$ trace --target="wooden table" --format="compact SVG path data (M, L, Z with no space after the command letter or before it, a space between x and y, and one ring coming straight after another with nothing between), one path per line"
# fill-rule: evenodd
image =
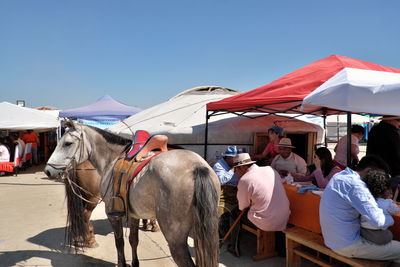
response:
M321 233L321 229L319 219L319 212L320 196L310 192L304 193L296 193L299 189L295 186L284 184L285 190L290 203L290 207L291 213L288 223L305 229L317 233ZM393 216L394 220L394 225L388 229L392 231L394 240L400 240L400 214L396 214L398 215Z

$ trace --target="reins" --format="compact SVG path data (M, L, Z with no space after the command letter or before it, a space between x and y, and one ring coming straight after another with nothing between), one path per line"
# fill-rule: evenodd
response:
M75 195L82 200L88 203L94 204L96 205L100 203L103 199L96 196L92 193L78 185L77 183L70 178L70 174L74 175L72 176L77 178L76 174L76 170L96 170L95 168L85 169L80 168L76 168L76 161L77 163L75 156L78 151L79 148L80 150L80 157L81 157L84 147L83 130L81 125L81 133L79 137L77 136L73 136L76 137L79 141L79 143L68 164L58 164L48 163L46 164L58 170L64 169L61 176L63 178L67 181L74 195ZM98 202L93 202L89 200L82 196L82 194L76 192L75 188L77 188L87 194L94 198L98 199ZM70 157L65 157L68 158ZM72 174L71 172L72 169Z

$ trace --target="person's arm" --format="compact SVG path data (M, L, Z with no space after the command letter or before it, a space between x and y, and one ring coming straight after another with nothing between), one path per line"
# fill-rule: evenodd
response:
M347 196L348 200L353 207L373 226L377 228L385 228L393 225L394 221L391 215L383 213L383 210L379 208L374 198L370 192L367 188L361 185L355 185L349 192Z
M262 159L266 157L268 155L269 151L269 142L265 147L262 153L258 154L254 154L250 157L253 159Z
M394 215L400 213L400 209L397 204L396 204L393 200L387 210L390 213L388 214Z
M221 185L223 185L227 183L227 182L231 180L234 174L234 172L230 170L227 171L218 161L213 167L213 169L217 175L220 181Z
M336 167L332 168L329 174L325 177L324 178L323 173L321 169L316 169L314 172L315 178L317 182L318 187L323 188L325 188L329 182L332 177L337 173L341 171L340 168Z
M296 167L296 171L298 174L305 175L307 172L307 165L304 159L301 157L297 155L295 157Z
M239 210L243 210L249 207L250 207L251 201L251 196L253 191L251 186L246 182L242 181L239 181L238 186L237 196L238 202Z
M353 159L356 162L354 163L358 163L359 159L358 160L359 149L358 145L352 144L351 147L351 155Z

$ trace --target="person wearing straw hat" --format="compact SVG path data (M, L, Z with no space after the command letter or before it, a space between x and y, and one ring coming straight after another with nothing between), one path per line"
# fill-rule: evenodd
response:
M285 178L289 173L293 173L297 175L305 175L307 171L307 165L304 159L298 155L291 151L295 148L292 144L290 138L282 138L278 144L279 148L279 154L272 160L271 167L278 171L282 178Z
M380 156L389 166L391 177L400 176L400 137L399 133L400 125L400 116L391 116L385 115L377 125L373 126L369 134L367 144L367 148L366 155L375 155Z
M281 231L285 229L287 224L290 213L289 205L289 201L287 197L279 175L276 171L269 166L258 167L248 153L240 153L234 159L234 167L239 176L237 197L240 211L248 208L247 216L243 216L245 223L252 224L258 228L265 231ZM236 247L238 251L238 237L235 241Z

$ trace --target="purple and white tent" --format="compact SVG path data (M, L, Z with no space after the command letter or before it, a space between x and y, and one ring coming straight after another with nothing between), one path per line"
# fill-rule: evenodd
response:
M77 108L64 110L60 111L59 117L63 117L75 119L80 123L93 126L104 129L119 122L128 117L141 111L141 109L137 107L125 105L115 100L109 95L105 95L89 105Z

